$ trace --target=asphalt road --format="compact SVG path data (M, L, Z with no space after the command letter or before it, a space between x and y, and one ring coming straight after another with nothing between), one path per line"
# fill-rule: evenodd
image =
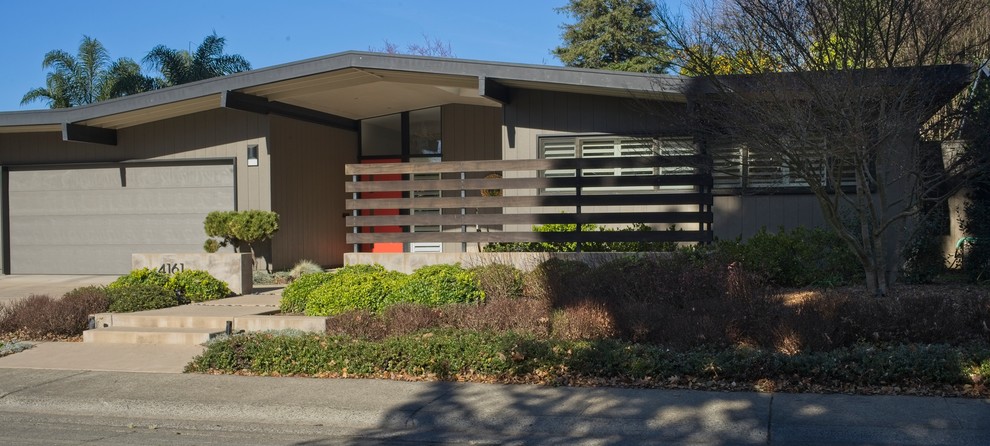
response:
M635 445L642 444L787 445L990 445L990 400L909 397L701 392L697 391L590 388L555 388L520 385L255 377L13 369L0 369L0 445L100 444L105 445L301 445L460 444Z

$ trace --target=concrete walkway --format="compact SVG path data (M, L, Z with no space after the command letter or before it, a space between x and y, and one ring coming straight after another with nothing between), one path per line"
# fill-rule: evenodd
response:
M217 431L238 430L292 434L271 444L380 444L431 442L485 444L738 444L803 445L807 444L990 445L990 401L945 398L739 393L593 388L556 388L520 385L286 378L53 371L0 369L0 417L53 416L67 424L89 422L93 417L108 418L121 425L155 426L155 430L182 429ZM299 434L305 434L307 442L299 442Z
M0 275L0 303L8 302L33 295L47 295L54 298L59 298L67 292L79 287L108 285L119 277L115 275Z

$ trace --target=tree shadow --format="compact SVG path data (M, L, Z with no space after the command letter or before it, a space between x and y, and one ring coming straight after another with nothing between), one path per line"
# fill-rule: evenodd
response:
M424 384L423 390L407 401L387 411L377 427L363 430L354 438L342 443L339 439L319 439L295 444L302 446L345 444L357 446L415 443L532 444L568 445L585 443L602 444L767 444L768 417L772 396L767 394L702 392L682 390L667 391L635 389L548 387L528 385L501 385L438 382Z

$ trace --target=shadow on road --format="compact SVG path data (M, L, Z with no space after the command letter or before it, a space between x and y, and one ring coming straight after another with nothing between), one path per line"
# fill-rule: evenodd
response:
M368 430L346 444L357 446L414 443L431 443L514 444L530 443L570 445L583 443L604 444L684 443L701 444L766 444L771 395L598 388L557 388L522 385L468 385L441 382L431 384L412 401L385 414L379 428ZM299 446L340 444L340 439L303 442Z

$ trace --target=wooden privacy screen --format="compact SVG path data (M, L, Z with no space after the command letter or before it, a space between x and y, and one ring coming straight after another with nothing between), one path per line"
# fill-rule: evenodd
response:
M436 242L448 243L515 242L710 242L712 238L712 178L709 158L698 155L684 156L658 156L381 164L348 164L344 172L353 179L344 188L353 197L345 202L350 214L345 223L351 230L346 239L349 244ZM656 223L677 225L677 231L580 231L580 224L604 224ZM501 231L504 225L549 224L577 224L578 231L568 232ZM403 175L439 173L441 180L366 180L378 176ZM400 226L406 232L362 232L363 227ZM410 232L408 228L419 225L440 226L442 232ZM400 209L399 215L364 215L367 210ZM369 198L369 194L380 197L382 192L400 192L403 198ZM427 198L412 191L441 191ZM433 210L430 214L417 213L416 210ZM623 168L636 174L623 174ZM475 230L483 225L487 231ZM549 172L560 176L549 177Z

